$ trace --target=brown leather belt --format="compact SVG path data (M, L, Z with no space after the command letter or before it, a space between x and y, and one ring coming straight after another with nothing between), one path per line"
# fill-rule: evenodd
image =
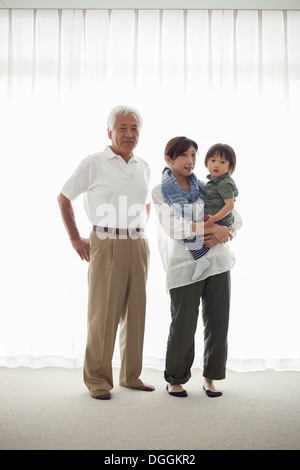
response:
M128 229L122 229L116 228L102 227L94 225L93 228L94 231L99 232L105 233L106 232L110 234L123 235L130 235L138 233L143 233L144 231L145 230L140 228Z

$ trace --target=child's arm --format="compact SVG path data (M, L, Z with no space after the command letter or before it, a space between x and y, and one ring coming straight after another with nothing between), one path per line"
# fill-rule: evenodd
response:
M234 208L234 198L229 198L231 199L224 199L224 205L220 211L216 214L212 216L213 215L208 215L208 219L205 223L205 227L209 227L210 226L214 223L220 220L230 213Z

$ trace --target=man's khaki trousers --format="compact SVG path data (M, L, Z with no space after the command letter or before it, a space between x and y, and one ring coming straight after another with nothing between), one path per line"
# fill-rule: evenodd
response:
M142 368L142 361L146 303L146 287L149 253L148 240L142 236L133 238L115 235L108 239L107 234L97 233L93 231L90 236L90 260L88 277L89 285L88 316L88 330L84 369L84 381L89 390L92 398L113 388L112 361L117 330L120 323L119 337L121 364L119 381L120 385L131 388L137 388L142 386L142 382L139 378Z

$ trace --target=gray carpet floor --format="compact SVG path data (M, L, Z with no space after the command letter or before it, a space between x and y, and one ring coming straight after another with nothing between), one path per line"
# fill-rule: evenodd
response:
M82 369L70 369L54 368L32 369L21 367L16 369L0 368L0 450L7 450L200 450L300 450L300 372L287 371L241 372L228 371L226 380L218 383L223 392L222 398L207 398L202 388L201 371L195 369L186 388L189 394L188 398L177 398L169 396L166 390L162 371L144 368L142 379L156 386L155 392L143 392L126 389L115 385L110 402L91 399L82 381ZM115 384L118 384L118 370L114 369Z

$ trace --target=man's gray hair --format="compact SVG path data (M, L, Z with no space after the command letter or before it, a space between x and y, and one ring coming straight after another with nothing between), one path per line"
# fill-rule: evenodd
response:
M134 114L137 120L139 125L139 129L141 129L143 124L142 118L140 114L135 108L127 106L118 106L113 109L112 110L109 115L107 120L107 124L109 131L112 131L114 127L117 117L117 116L122 115L126 115L130 113Z

